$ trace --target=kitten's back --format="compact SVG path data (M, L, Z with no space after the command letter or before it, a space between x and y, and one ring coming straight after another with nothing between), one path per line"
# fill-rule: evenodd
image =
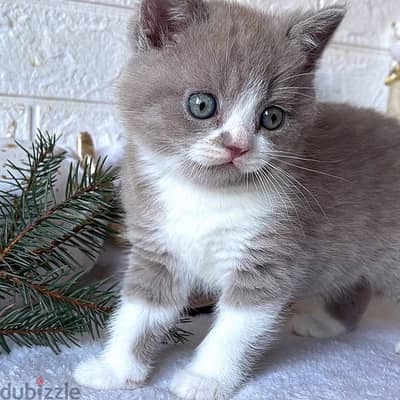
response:
M315 282L323 291L347 279L351 282L361 275L368 277L375 288L396 296L400 295L400 124L394 119L386 117L373 110L362 109L345 104L320 103L318 107L318 114L314 127L306 130L305 158L316 160L302 163L304 185L313 193L325 212L317 220L310 218L306 227L309 233L307 245L310 259L303 261L316 269Z

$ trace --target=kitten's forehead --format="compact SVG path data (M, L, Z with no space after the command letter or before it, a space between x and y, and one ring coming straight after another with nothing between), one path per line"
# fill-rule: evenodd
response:
M178 69L180 78L187 86L196 85L216 89L227 98L235 98L251 89L259 92L267 89L269 81L287 65L295 64L291 58L297 58L289 51L284 28L278 25L271 16L261 14L252 10L237 7L210 3L213 8L210 13L211 17L209 21L188 31L179 41L179 45L171 49L173 56L171 62L179 61ZM184 82L186 76L188 81Z

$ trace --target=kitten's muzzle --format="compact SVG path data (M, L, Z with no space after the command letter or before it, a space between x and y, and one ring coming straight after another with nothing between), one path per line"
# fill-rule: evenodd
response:
M242 135L241 134L233 135L227 132L222 135L222 145L229 151L230 155L230 162L231 162L249 152L250 148L250 144L248 138L246 134Z

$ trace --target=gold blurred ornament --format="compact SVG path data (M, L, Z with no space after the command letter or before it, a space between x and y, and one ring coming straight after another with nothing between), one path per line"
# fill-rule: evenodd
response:
M396 64L390 72L388 76L385 80L385 84L388 86L390 86L397 82L398 81L400 81L400 64Z
M394 33L394 37L395 41L391 47L391 51L394 61L393 67L388 76L385 80L385 84L389 87L389 95L388 112L390 115L400 119L400 24L394 22L392 25Z
M80 164L83 168L87 164L91 164L91 174L95 173L95 160L96 156L94 143L90 133L86 132L81 132L77 138L77 153L79 158Z

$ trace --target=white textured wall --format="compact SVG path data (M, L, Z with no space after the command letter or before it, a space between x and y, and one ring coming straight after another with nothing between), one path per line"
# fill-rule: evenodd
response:
M72 144L77 132L90 131L99 143L106 144L117 140L121 130L114 107L113 84L118 77L126 56L126 37L125 28L134 0L0 0L0 139L30 140L38 128L63 134L66 141ZM391 35L390 25L393 20L400 20L400 0L349 0L351 8L346 20L323 61L319 77L321 98L339 101L345 101L386 110L388 92L382 82L389 70L391 60L388 51ZM332 3L332 0L243 0L264 8L317 7Z

